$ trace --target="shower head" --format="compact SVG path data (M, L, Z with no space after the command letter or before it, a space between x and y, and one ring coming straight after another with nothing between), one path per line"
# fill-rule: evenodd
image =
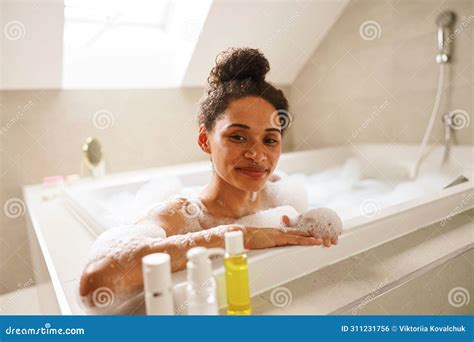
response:
M436 61L440 64L448 62L449 58L449 54L448 43L450 43L444 39L448 34L451 27L454 23L456 18L455 13L451 11L445 11L440 13L436 19L436 24L438 27L438 31L437 35L438 41L438 53L436 57Z
M455 21L456 17L454 12L450 11L446 11L441 13L440 13L436 19L436 25L439 27L447 27L452 25Z

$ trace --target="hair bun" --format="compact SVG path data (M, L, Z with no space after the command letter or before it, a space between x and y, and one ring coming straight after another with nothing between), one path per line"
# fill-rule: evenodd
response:
M211 71L208 81L211 86L233 80L241 80L250 78L257 82L264 81L266 75L270 69L269 62L259 50L250 48L229 48L229 49L220 53L216 58L216 65Z

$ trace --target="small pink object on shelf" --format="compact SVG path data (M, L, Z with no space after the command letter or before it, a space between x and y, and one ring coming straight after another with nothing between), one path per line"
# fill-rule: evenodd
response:
M62 183L64 182L64 177L59 175L55 176L48 176L43 178L43 184L50 185L52 185Z

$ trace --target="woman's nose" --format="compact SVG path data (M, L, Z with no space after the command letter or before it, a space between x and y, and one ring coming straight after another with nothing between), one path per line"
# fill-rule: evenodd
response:
M265 152L263 148L258 148L257 146L253 146L252 148L247 151L246 150L245 156L247 159L251 159L256 163L260 163L264 162L267 158Z

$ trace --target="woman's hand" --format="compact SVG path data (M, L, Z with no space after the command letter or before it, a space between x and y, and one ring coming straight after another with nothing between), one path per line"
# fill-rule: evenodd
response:
M235 226L229 230L242 230L244 234L244 247L247 249L258 249L294 245L303 245L307 246L316 245L321 245L323 241L310 236L306 233L300 231L296 229L290 229L286 232L283 232L275 228L263 228L247 227L243 228Z
M310 215L303 214L291 219L286 215L283 215L281 219L281 223L285 231L289 229L294 230L298 230L304 232L310 236L322 241L322 242L325 247L329 247L338 243L338 237L342 232L342 222L335 212L325 208L315 210L313 209L309 210L313 212L315 211L320 214L313 217Z

